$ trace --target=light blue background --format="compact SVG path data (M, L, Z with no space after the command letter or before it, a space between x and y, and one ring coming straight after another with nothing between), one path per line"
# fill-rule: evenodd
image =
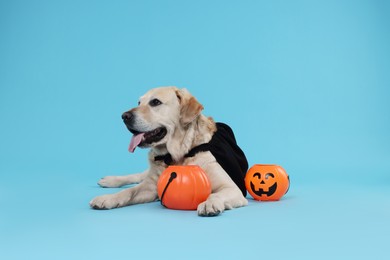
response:
M0 259L267 259L388 259L390 252L390 103L390 5L388 1L71 1L1 1L0 9ZM228 211L216 218L199 218L195 212L166 210L156 202L109 211L89 210L88 201L95 196L120 190L101 189L95 184L100 177L140 171L147 167L146 151L138 149L135 154L128 154L127 147L130 136L121 121L121 113L137 104L138 97L151 87L173 85L188 88L205 107L204 113L231 125L250 163L272 163L282 165L291 176L292 184L290 191L280 202L262 203L250 200L249 207Z

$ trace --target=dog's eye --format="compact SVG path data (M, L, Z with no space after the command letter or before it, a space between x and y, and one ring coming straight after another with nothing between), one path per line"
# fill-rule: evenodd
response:
M150 106L154 107L162 104L162 102L160 100L156 99L152 99L149 103Z

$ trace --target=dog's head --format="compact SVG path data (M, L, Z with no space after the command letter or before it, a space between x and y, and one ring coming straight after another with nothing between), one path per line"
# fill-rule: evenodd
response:
M177 132L181 132L185 129L187 125L194 121L200 114L204 107L185 89L179 89L175 87L163 87L153 89L149 91L139 99L138 106L122 114L122 118L127 128L133 135L129 148L129 152L133 152L137 146L144 148L149 147L163 146L172 140Z

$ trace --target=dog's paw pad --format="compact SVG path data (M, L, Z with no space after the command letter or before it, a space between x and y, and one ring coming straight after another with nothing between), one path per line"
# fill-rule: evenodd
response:
M120 204L115 196L110 194L109 195L105 195L99 196L90 201L90 207L94 209L109 209L116 208L120 206Z
M211 198L202 203L198 205L197 211L199 216L216 216L223 212L224 210L224 206L223 202L218 199L213 199Z

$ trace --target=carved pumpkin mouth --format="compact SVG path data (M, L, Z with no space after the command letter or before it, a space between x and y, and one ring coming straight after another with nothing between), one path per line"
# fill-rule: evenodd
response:
M252 190L256 195L261 196L265 195L266 196L270 196L274 194L277 189L277 183L276 183L273 185L269 187L268 191L264 191L264 189L260 188L256 190L255 186L251 181L250 184Z

